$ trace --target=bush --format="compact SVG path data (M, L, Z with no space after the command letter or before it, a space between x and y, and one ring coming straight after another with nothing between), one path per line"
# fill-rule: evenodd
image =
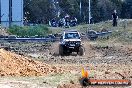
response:
M52 32L50 31L49 31L48 27L44 25L30 26L26 26L22 27L14 25L15 26L13 26L8 29L8 33L13 35L22 36L35 36L36 35L41 36L45 36L49 34L50 33Z

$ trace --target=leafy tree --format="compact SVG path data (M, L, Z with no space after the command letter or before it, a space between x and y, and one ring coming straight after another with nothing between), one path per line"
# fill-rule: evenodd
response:
M26 14L25 15L28 19L30 21L36 23L48 23L48 21L52 16L54 14L51 14L52 8L51 3L47 0L25 0L24 3L24 10ZM27 13L28 11L28 15Z
M100 1L96 0L92 0L92 5L91 3L92 8L90 9L92 9L91 13L92 11L92 16L94 20L95 23L100 21L100 15L98 3Z
M29 0L24 0L24 14L28 21L28 22L35 23L44 24L48 23L48 21L57 16L57 10L59 10L61 14L60 15L61 18L68 14L71 16L76 16L79 22L83 22L88 21L88 11L89 11L88 7L89 3L88 0ZM124 0L124 2L121 0L91 0L91 14L93 18L95 23L97 22L106 20L111 19L111 15L114 9L116 9L118 13L118 16L124 18L132 18L132 0ZM82 5L82 12L81 16L79 15L80 13L80 1L81 1Z
M132 17L132 0L125 0L123 5L122 8L122 16L124 12L124 17L127 18L131 19Z

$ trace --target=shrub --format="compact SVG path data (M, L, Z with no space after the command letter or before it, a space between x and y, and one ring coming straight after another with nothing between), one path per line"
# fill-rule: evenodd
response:
M35 36L36 35L41 36L45 36L49 34L50 33L52 32L50 31L49 31L48 27L44 25L30 26L26 26L22 27L14 25L15 26L13 26L8 29L8 33L13 35L22 36Z

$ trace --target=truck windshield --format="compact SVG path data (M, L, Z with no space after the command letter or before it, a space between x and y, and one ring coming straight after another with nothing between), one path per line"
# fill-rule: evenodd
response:
M78 33L65 33L65 39L80 39L80 37Z

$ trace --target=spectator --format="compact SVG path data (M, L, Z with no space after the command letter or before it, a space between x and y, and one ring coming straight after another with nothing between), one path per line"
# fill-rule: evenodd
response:
M53 18L51 21L52 28L53 27L57 27L56 22L57 21Z
M58 27L63 27L64 23L63 24L63 19L60 19L58 22Z
M118 20L117 11L115 9L114 12L112 14L113 26L113 27L117 26L117 18Z
M65 26L68 27L69 27L70 20L70 16L67 14L65 17L65 22L66 22Z
M49 26L52 26L50 20L49 22Z
M63 26L67 25L66 24L65 18L62 18Z
M71 20L70 26L71 25L72 26L76 26L77 22L77 18L76 17L72 17Z

